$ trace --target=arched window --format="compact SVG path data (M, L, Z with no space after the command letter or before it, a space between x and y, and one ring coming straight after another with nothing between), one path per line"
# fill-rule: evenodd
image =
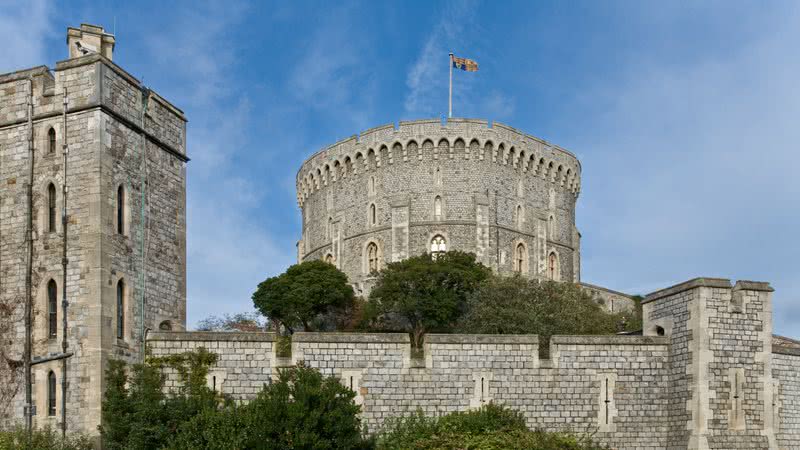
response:
M436 196L434 200L434 219L437 220L441 220L442 218L442 200L440 196Z
M555 252L551 252L548 258L548 275L551 280L558 281L558 261L557 256Z
M123 185L118 186L117 195L116 215L117 219L117 234L125 234L125 193Z
M378 247L374 242L368 244L366 251L367 251L367 265L368 273L376 272L379 270Z
M172 325L171 321L167 320L163 320L159 325L159 330L162 331L172 331Z
M53 233L57 231L56 224L57 217L56 214L56 189L54 184L50 183L47 190L48 204L48 232Z
M523 209L521 205L518 205L516 209L516 225L518 229L521 229L523 225L524 221L524 214Z
M550 240L554 240L555 234L555 218L553 214L550 214L548 220L548 236Z
M117 339L124 339L125 333L125 284L123 280L119 280L117 283L116 296L116 303L117 309L116 313L117 321Z
M58 306L57 297L57 285L55 281L51 279L47 285L47 300L48 322L48 337L53 338L57 337L58 322L57 311Z
M368 187L368 194L371 195L375 195L376 191L375 177L373 176L369 178Z
M518 273L522 274L525 270L527 261L526 253L526 249L523 243L517 245L515 252L515 265L514 270Z
M377 221L377 217L376 208L375 204L370 204L370 209L369 213L370 217L370 224L372 225L376 225Z
M48 416L52 417L56 415L56 377L54 371L49 371L47 378L47 388Z
M436 186L441 186L442 184L442 175L441 171L439 167L436 167L434 175L434 181Z
M56 150L56 134L55 129L51 127L48 132L48 151L50 154L54 154Z
M333 264L334 263L334 259L333 255L329 253L325 257L325 262L329 264Z
M442 254L446 252L447 248L446 241L444 237L440 235L437 235L432 238L430 247L431 251L431 255L435 258Z
M327 224L326 233L327 239L331 239L333 235L333 219L329 217Z

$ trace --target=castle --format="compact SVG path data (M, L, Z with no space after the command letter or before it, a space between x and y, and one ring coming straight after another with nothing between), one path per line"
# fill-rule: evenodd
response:
M27 410L21 369L27 356L35 357L32 398L35 425L68 423L68 429L94 433L99 422L104 365L111 358L140 361L144 342L155 357L205 347L220 357L206 379L211 387L242 401L251 398L282 369L302 362L338 379L354 391L368 430L377 431L387 418L421 409L430 416L472 408L494 400L522 411L530 427L585 432L617 449L800 449L800 342L772 335L772 287L765 283L700 277L650 294L642 301L644 328L641 335L552 336L549 355L540 355L538 335L426 335L422 360L412 354L408 334L294 333L291 358L278 356L275 333L182 332L185 322L185 119L183 113L112 63L114 37L94 25L68 30L69 59L58 63L53 76L45 66L0 76L0 313L0 425L23 421ZM362 294L369 292L376 272L389 263L424 252L469 251L497 273L580 283L580 236L575 225L575 205L580 189L581 164L570 152L504 125L465 119L413 121L373 128L310 156L297 174L297 199L304 219L297 260L323 259L339 267ZM613 312L631 306L628 296L584 284ZM25 352L26 303L31 305L32 351ZM168 388L177 386L179 376L168 369ZM63 373L68 383L67 398L60 397Z

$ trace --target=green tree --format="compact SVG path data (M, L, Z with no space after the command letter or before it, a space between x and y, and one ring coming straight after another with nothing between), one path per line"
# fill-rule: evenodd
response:
M491 270L477 262L474 254L455 251L451 251L434 257L428 253L390 264L383 271L379 272L377 282L370 294L370 306L374 323L383 328L399 328L412 333L415 348L419 348L424 334L433 331L448 331L458 320L465 310L466 299L485 280L491 276Z
M494 277L469 296L467 312L458 326L458 331L466 333L497 334L536 334L543 338L540 344L540 351L546 358L549 354L549 337L558 334L615 334L622 320L621 315L608 313L592 299L591 295L576 284L533 280L516 276L514 277Z
M337 310L349 307L353 302L354 294L345 274L332 265L321 261L316 260L305 262L289 267L286 272L278 276L267 279L260 284L252 297L255 307L268 318L278 321L292 333L299 325L306 331L311 331L315 328L314 323L321 320L324 315L333 313Z
M200 321L195 329L198 331L233 332L256 332L266 330L267 325L263 316L255 312L249 313L225 314L220 316L212 315Z

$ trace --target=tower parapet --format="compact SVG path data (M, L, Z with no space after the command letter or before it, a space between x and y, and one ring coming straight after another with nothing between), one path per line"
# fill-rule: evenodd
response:
M579 234L575 226L575 204L580 191L581 164L573 154L564 149L505 125L476 119L427 119L381 125L342 140L317 152L304 162L297 174L297 200L303 215L303 235L298 245L298 260L323 259L342 269L362 292L368 291L374 272L388 263L423 253L455 249L475 253L480 261L498 272L571 281L579 281Z

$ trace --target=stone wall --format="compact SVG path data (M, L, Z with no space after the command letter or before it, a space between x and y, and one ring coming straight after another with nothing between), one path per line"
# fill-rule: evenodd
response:
M492 401L508 405L524 413L530 427L596 433L597 438L618 448L661 448L666 435L663 405L668 394L663 370L668 365L669 350L666 338L626 336L572 336L554 337L552 342L553 360L538 360L538 336L458 335L427 335L425 342L425 359L421 361L411 359L409 335L399 334L295 333L292 344L292 364L302 361L329 376L334 376L357 393L356 402L362 405L364 420L371 431L377 431L388 417L411 413L419 409L432 416L469 409ZM154 333L148 343L154 356L168 355L202 346L221 353L222 360L211 372L225 378L218 388L238 399L248 399L268 380L276 361L268 334L253 336L245 333ZM173 387L178 377L171 372L169 385Z
M431 241L437 235L444 238L447 248L475 253L481 262L501 273L520 272L528 276L573 281L579 280L579 234L575 227L575 206L580 186L580 165L575 156L565 150L501 124L490 126L485 120L451 119L444 124L438 120L422 120L377 127L335 144L315 154L304 163L297 175L297 192L303 218L302 238L298 245L298 260L320 259L329 260L340 268L358 288L366 293L371 283L368 245L373 242L378 248L378 269L388 263L431 251ZM551 253L555 259L551 274L548 259Z
M582 282L580 285L583 289L591 294L593 298L598 304L602 305L605 310L611 313L630 312L636 308L636 303L630 295L587 283Z
M776 396L773 400L771 406L773 411L775 435L780 448L800 448L800 349L775 346L773 350L772 364L773 384L773 391Z

